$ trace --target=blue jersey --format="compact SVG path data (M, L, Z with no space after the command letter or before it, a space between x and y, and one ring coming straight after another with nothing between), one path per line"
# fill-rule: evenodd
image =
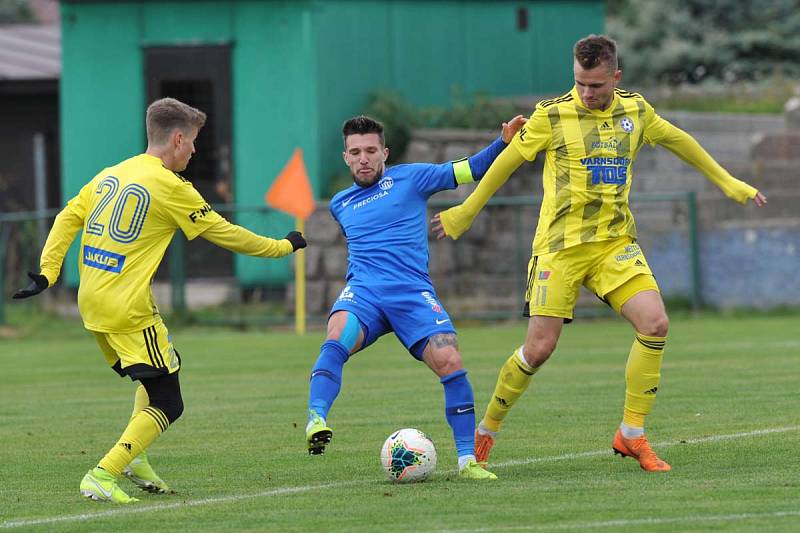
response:
M339 223L346 238L349 252L347 282L393 285L430 280L428 271L427 200L434 193L456 187L463 180L457 179L454 164L468 164L472 179L479 179L506 145L499 139L467 160L439 164L405 164L387 168L379 181L367 188L355 184L334 196L330 204L330 211L334 219Z

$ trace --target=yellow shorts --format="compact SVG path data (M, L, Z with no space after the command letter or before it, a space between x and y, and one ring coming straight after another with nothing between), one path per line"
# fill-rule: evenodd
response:
M642 250L631 237L625 236L613 240L585 243L544 255L532 257L528 270L528 281L525 299L525 317L534 315L560 317L571 320L581 285L585 286L618 312L626 301L635 294L647 290L659 290Z
M173 345L166 327L162 321L156 324L136 333L113 333L93 332L96 341L109 365L122 376L129 376L133 379L155 377L176 372L180 369L180 358Z

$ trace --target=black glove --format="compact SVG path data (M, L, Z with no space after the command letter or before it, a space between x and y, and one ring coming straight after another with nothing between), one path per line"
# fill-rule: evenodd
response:
M307 243L301 232L295 231L290 231L284 238L289 241L292 245L294 251L307 247Z
M13 299L22 299L37 295L49 287L49 283L46 277L41 274L35 274L32 272L28 272L28 276L32 281L27 287L18 291L13 295Z

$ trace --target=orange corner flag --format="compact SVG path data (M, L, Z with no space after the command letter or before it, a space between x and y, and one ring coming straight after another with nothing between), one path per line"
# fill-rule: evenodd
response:
M292 156L265 195L265 201L268 206L302 219L307 219L313 212L315 208L315 202L304 162L302 149L296 148Z

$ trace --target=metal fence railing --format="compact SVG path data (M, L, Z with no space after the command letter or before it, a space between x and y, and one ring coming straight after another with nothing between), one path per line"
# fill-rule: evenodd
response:
M488 290L505 291L508 297L500 301L502 308L499 313L478 313L474 308L461 315L477 318L488 316L508 316L508 308L515 312L522 308L530 250L542 198L526 196L493 197L467 233L451 247L455 266L443 272L437 266L436 244L432 245L431 267L437 291L449 308L467 293L481 292L482 272L488 272L491 286ZM699 309L703 306L699 254L699 237L697 213L697 198L694 192L673 193L638 193L632 198L631 205L637 225L638 237L665 297L683 301L693 309ZM578 304L577 314L592 314L606 308L586 291ZM461 201L434 199L428 203L432 213L445 209ZM462 271L472 272L472 277L461 283L450 283L451 276L457 275Z
M492 198L471 230L458 241L431 242L431 274L438 293L452 315L463 318L486 319L517 316L523 299L530 248L541 198L515 196ZM251 288L245 289L237 278L230 254L211 245L194 242L188 245L183 235L176 234L161 270L157 273L156 282L173 313L201 323L205 320L223 324L291 322L293 280L286 281L288 289L272 287L260 296ZM703 306L702 298L696 194L690 193L640 194L631 199L640 241L666 298L673 297L684 299L694 310ZM37 271L41 248L59 208L41 211L0 213L0 286L3 296L0 306L0 325L7 320L6 308L14 291L27 283L26 271ZM343 239L315 242L314 223L307 225L310 246L306 258L315 264L308 267L309 313L312 320L323 321L335 296L342 287L346 258L342 251L346 246ZM198 313L191 300L196 291L214 291L224 295L208 303L212 307L223 301L237 309L215 314ZM251 221L273 212L266 206L214 205L216 210L234 220L243 215ZM460 201L434 199L429 202L429 216ZM316 228L332 224L328 217L326 204L322 202L313 218L317 216ZM272 302L265 307L265 299Z

